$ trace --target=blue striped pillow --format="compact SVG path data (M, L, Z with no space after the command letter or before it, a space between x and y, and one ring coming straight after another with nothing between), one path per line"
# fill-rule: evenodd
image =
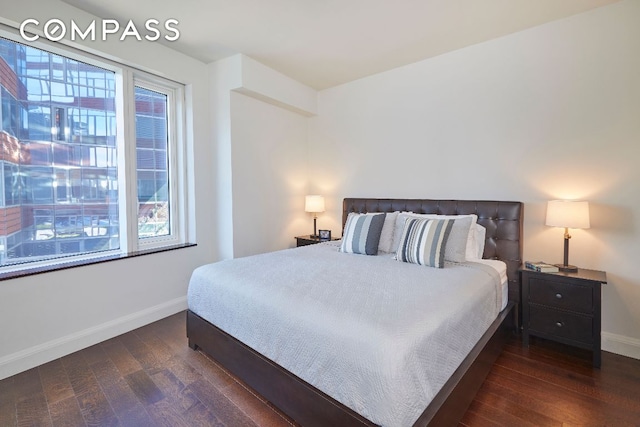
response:
M444 267L444 259L446 243L454 223L454 219L414 219L410 218L406 220L401 239L395 258L399 261L439 268Z
M377 255L380 237L386 214L385 213L373 214L362 214L350 213L347 218L340 248L341 252L358 254L373 255Z

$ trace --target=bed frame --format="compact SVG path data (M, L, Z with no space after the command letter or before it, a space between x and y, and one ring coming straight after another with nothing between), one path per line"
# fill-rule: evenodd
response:
M522 241L523 207L521 202L402 199L378 199L346 198L343 204L343 228L349 213L408 211L420 213L455 215L460 214L478 214L478 223L487 228L484 258L503 260L507 265L507 273L509 284L509 303L492 324L420 416L413 426L456 426L473 399L518 321L518 306L520 302L519 279L518 269L522 262ZM190 349L200 349L212 357L224 367L297 422L304 426L375 426L373 423L219 329L189 310L187 314L187 333Z

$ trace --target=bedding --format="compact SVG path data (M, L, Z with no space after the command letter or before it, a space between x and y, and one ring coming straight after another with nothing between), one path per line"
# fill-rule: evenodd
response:
M506 265L503 261L490 259L476 259L471 262L477 263L481 263L491 267L497 271L499 275L502 286L502 297L501 310L505 308L509 300L509 294L508 284L507 269Z
M195 270L189 284L188 301L190 310L309 383L375 423L386 426L407 426L414 422L503 307L503 287L499 272L488 262L470 262L446 265L442 270L394 261L393 255L363 256L339 252L340 241L308 246L206 265Z
M473 238L475 243L476 251L475 256L467 256L467 259L471 260L472 259L482 259L484 251L486 235L486 228L481 225L476 223L473 232L474 236Z

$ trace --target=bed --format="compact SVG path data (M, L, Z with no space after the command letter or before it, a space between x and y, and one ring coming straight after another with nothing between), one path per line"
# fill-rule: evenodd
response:
M433 311L453 305L449 302L429 304L433 296L419 286L403 296L399 288L390 293L383 286L399 273L382 272L401 264L388 258L359 256L338 253L335 244L328 243L226 262L199 270L196 282L205 280L204 270L209 269L219 283L234 282L234 286L217 288L212 300L229 301L226 305L203 297L206 285L191 282L190 287L187 333L190 347L204 351L302 425L454 425L464 413L516 322L519 299L518 268L521 264L522 204L515 202L395 199L345 199L343 206L343 227L349 213L409 211L417 213L447 215L475 214L486 232L483 258L501 260L506 266L507 303L496 286L493 296L485 296L467 283L486 276L488 290L498 274L480 262L456 266L446 274L457 276L460 292L477 293L487 307L498 307L481 310L483 319L456 313L443 332L434 332L427 345L429 357L413 357L413 348L421 338L404 325L419 325L421 329L430 330L430 324L419 324L420 317L410 317L417 310L406 305L401 320L374 330L366 325L375 324L380 295L393 299L415 299L418 306ZM345 287L327 280L313 289L309 278L348 259L354 263L345 268L357 275L348 279L360 296L375 295L373 300L365 298L350 307L341 293ZM275 332L273 337L268 336L278 325L271 317L295 323L284 327L296 328L301 324L318 324L322 315L338 321L308 332L309 340L297 338L293 328L290 333ZM447 345L461 347L464 353L454 366L447 366L448 360L442 360L436 369L421 369L436 359L448 359L431 349ZM400 341L390 341L393 348L401 349L398 361L375 342L389 342L384 327L403 327L390 335L403 337L402 343L407 342L406 356ZM297 295L296 305L289 302L290 309L268 309L279 293ZM457 323L483 323L482 329L474 335L456 337ZM442 274L432 268L406 269L408 287L421 279L422 271L433 270L432 275ZM275 284L269 290L249 287L259 276L270 277ZM335 297L336 311L331 317L331 306L319 306L323 313L314 313L314 304L324 299L332 303L326 293ZM363 390L388 389L387 396L357 394ZM421 375L437 378L435 390L429 390ZM301 312L298 308L306 299L314 302ZM272 266L277 263L289 264L285 272ZM354 312L361 306L372 307L368 313ZM362 366L348 363L350 359L362 358ZM369 271L376 271L375 275L358 281L358 276L367 276ZM242 271L242 275L228 273L223 268ZM396 374L389 366L404 365ZM312 274L315 258L321 266ZM434 291L443 298L452 297L441 291ZM243 313L243 306L250 306L252 311ZM261 325L267 327L261 332L253 331ZM372 366L381 371L379 379ZM415 354L423 354L427 350L416 350ZM372 383L360 385L365 378ZM412 393L416 386L422 393ZM357 333L345 334L355 328ZM395 318L386 314L385 319Z

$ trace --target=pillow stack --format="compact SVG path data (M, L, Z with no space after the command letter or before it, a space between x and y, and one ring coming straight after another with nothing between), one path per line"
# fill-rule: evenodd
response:
M395 226L393 243L391 248L393 253L397 250L405 223L408 218L437 219L455 219L455 224L449 239L451 243L445 255L445 260L453 262L462 262L482 258L484 249L486 229L477 223L477 215L473 214L455 215L421 214L416 214L412 212L400 212L397 218Z
M351 213L347 216L340 252L370 255L381 253L395 254L396 260L439 268L443 267L445 261L458 263L482 258L484 247L486 229L477 223L477 214L453 215L421 214L396 211L389 213L369 213L363 214Z

